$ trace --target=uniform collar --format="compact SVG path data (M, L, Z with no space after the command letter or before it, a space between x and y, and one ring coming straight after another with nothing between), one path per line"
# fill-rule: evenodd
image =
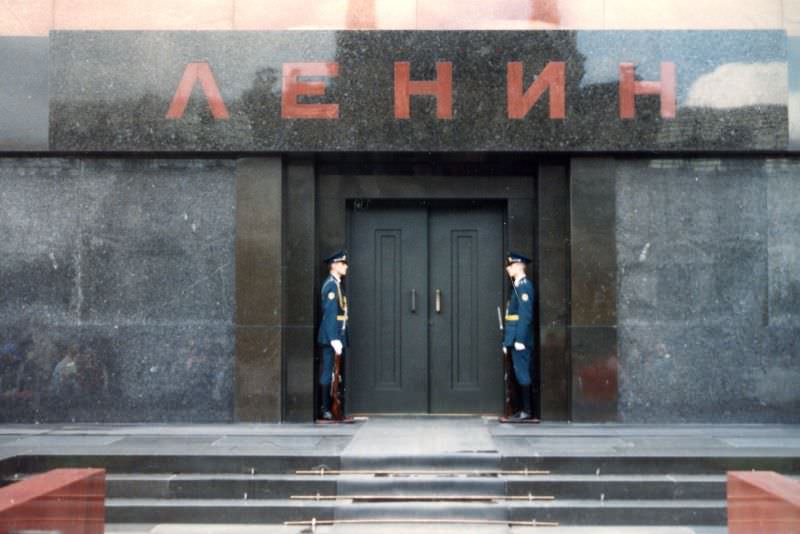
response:
M341 282L341 281L334 273L330 273L330 276L337 284Z
M514 282L514 286L517 287L526 279L526 275L523 275Z

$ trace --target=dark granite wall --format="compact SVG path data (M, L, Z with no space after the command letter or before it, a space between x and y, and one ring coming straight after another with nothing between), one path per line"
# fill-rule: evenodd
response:
M800 422L800 286L800 159L717 159L616 160L617 311L620 361L619 410L622 421Z
M662 151L771 151L787 149L789 125L786 84L787 40L785 31L292 31L258 32L55 31L50 34L49 79L49 148L56 151L289 152L393 151L410 152L508 151L513 152ZM452 63L452 109L443 103L440 119L433 96L410 96L410 118L395 117L395 62L410 62L410 80L436 79L436 62ZM675 117L662 116L659 96L636 96L635 118L620 118L620 63L636 63L636 80L660 81L662 62L674 62ZM282 74L285 65L307 62L336 63L338 75L324 77L324 94L297 96L299 105L336 105L320 111L326 119L297 118L283 102L293 94L293 76ZM548 101L555 98L553 89L520 119L509 119L509 86L520 95L551 62L563 63L564 76L553 76L564 89L564 108L550 115ZM209 100L192 79L199 60L208 85L212 77L220 93ZM522 86L508 85L509 63L524 62ZM168 111L185 96L187 104L184 113ZM177 91L190 63L187 91Z
M227 421L233 419L234 221L235 199L234 162L206 160L121 160L105 159L13 158L0 160L0 346L0 421Z

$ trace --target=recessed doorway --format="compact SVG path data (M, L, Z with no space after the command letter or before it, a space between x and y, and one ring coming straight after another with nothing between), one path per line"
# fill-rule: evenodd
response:
M356 201L350 204L350 237L351 271L347 281L351 309L351 344L347 358L348 404L350 413L431 413L435 414L500 413L503 405L502 361L500 354L501 335L496 307L503 304L504 276L504 203L475 201Z

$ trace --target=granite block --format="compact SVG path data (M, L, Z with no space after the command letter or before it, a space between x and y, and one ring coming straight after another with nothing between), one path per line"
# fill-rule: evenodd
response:
M45 37L16 37L0 36L0 68L4 73L14 73L4 77L0 92L0 151L42 151L48 149L49 103L47 63L49 55L49 39Z
M104 469L56 469L15 483L0 489L0 532L40 531L56 531L65 534L103 534L105 524L105 510L106 482Z
M767 266L767 225L766 170L761 162L748 160L675 160L618 161L616 234L620 288L619 309L620 325L630 321L662 322L669 321L762 325L766 322Z
M540 166L537 184L537 241L538 257L539 359L539 377L541 393L541 415L544 420L564 420L569 418L570 356L567 330L570 314L569 294L570 290L569 264L570 258L569 234L570 228L569 199L569 181L566 165L549 164Z
M569 331L571 343L571 360L572 382L570 386L572 420L581 422L598 421L613 421L618 419L619 374L618 337L617 328L609 326L572 326Z
M800 35L787 35L789 79L789 146L790 150L800 150Z
M282 417L282 398L283 394L282 379L282 328L278 326L259 327L255 326L241 326L236 328L236 364L235 373L236 395L236 419L242 421L280 421Z
M765 163L765 172L767 176L768 242L769 276L769 316L770 324L790 324L800 328L800 236L797 230L800 226L800 211L797 207L800 203L800 161L793 159L786 160L772 160Z
M800 191L797 177L798 162L790 159L675 159L661 160L616 160L618 300L620 371L620 417L625 421L726 422L798 422L800 396L796 387L800 357L796 270L798 253L796 200Z
M576 158L572 160L569 191L570 197L570 218L571 304L571 324L583 326L612 326L616 324L617 290L616 240L615 225L614 165L612 160L589 158Z
M731 534L745 534L774 532L784 534L800 534L800 482L771 471L728 471L727 477L728 529Z
M282 285L284 280L282 250L283 244L283 176L281 158L248 158L237 162L236 178L236 325L271 326L281 325L284 320L283 313Z
M515 151L519 152L681 150L692 152L784 150L788 142L787 49L785 32L779 31L443 31L108 32L55 31L50 36L50 149L55 150L149 151ZM409 62L411 81L434 80L437 62L452 64L452 117L437 118L435 97L427 95L410 96L409 120L395 115L395 62ZM635 63L635 81L660 81L662 61L676 64L675 93L677 116L673 119L661 115L658 95L635 96L635 119L620 118L620 63ZM508 64L524 61L520 95L550 62L563 63L564 76L521 119L509 118ZM314 62L336 64L336 69L312 79L324 93L315 95L307 79L297 84L284 76L284 65ZM168 114L181 81L189 64L203 64L205 90L196 78L187 79L190 89L180 92L188 104L183 112ZM306 109L327 107L322 119L293 118L284 96L300 91L293 105ZM551 113L548 99L563 85L566 102Z
M318 300L315 290L317 281L316 276L319 265L315 264L316 204L316 178L313 160L296 159L290 161L287 166L286 224L287 228L286 251L284 255L284 265L286 284L286 322L284 351L286 404L285 416L288 421L307 421L313 418L315 388L314 373L314 358L316 346L316 333L315 314Z
M233 414L233 164L210 160L28 159L0 160L0 227L6 237L0 245L4 297L0 303L0 396L0 420L7 422L82 421L230 421Z

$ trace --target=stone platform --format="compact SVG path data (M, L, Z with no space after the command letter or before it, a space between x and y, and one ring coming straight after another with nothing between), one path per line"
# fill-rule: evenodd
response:
M283 526L282 521L299 519L466 518L505 521L558 521L562 526L548 531L573 534L604 533L715 534L725 532L725 471L733 469L767 469L795 477L800 476L800 425L650 425L545 423L540 425L503 425L488 417L379 417L348 425L278 424L191 425L5 425L0 428L0 473L6 481L56 467L96 466L108 468L107 532L194 533L204 532L249 533L260 527L259 532L297 533L304 528ZM364 526L319 527L317 532L529 532L531 527ZM494 495L499 500L488 502L418 502L406 496L443 495L463 496ZM321 467L351 471L345 475L301 475L296 470ZM338 495L338 501L296 501L292 495ZM553 501L509 501L507 496L552 495ZM383 471L422 471L414 475L375 475ZM550 471L534 477L522 475L525 469ZM380 497L364 501L349 499L360 494ZM425 474L432 470L461 472L450 474Z

